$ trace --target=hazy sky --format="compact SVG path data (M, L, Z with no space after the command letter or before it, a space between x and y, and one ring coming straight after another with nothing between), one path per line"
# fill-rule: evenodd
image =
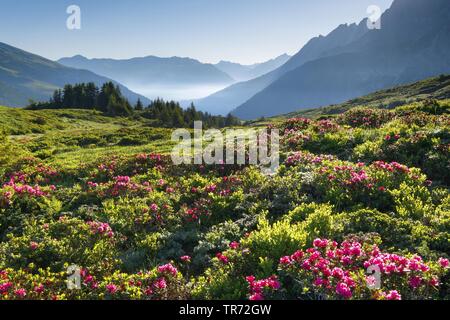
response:
M146 55L191 57L206 62L216 63L220 60L228 60L243 63L252 63L266 60L284 53L294 54L311 38L320 34L325 35L340 24L358 22L367 16L366 11L369 5L379 5L383 11L389 7L394 0L69 0L0 0L0 41L43 56L52 59L79 54L91 57L127 58ZM67 7L74 4L81 8L81 30L71 31L66 28Z

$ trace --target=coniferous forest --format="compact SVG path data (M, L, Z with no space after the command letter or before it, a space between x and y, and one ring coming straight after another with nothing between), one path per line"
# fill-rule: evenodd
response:
M26 109L32 110L55 109L80 109L97 110L109 116L126 116L137 115L149 119L156 120L156 125L164 127L174 128L193 127L195 121L202 121L205 128L222 128L228 126L240 125L241 121L230 114L226 117L220 116L215 116L197 110L193 104L185 110L181 107L179 103L174 101L165 101L159 98L153 101L145 108L139 98L134 106L130 105L129 101L123 96L119 87L111 82L106 82L100 89L93 83L84 83L72 85L65 85L63 89L55 90L51 99L47 102L31 102Z

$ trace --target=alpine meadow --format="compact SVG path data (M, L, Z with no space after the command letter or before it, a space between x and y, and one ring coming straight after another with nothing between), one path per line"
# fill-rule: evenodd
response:
M190 303L212 301L270 301L339 300L345 305L347 300L450 300L450 1L442 0L341 1L337 2L280 0L210 1L113 1L107 13L99 10L107 1L81 1L67 12L65 1L43 0L29 5L36 9L27 13L34 26L8 18L0 23L0 246L0 300L185 300L179 315L188 315ZM163 20L168 10L193 16L182 37ZM17 16L22 0L0 0L1 10ZM192 315L214 317L215 311L209 304L192 305ZM264 152L277 164L275 170L265 171ZM303 22L295 17L294 10L312 15L314 19ZM275 312L265 305L247 309L261 314ZM173 160L181 145L186 152L181 164ZM103 27L106 17L118 22L116 26ZM374 21L367 7L381 10ZM331 10L336 13L335 21L326 20ZM230 129L241 134L228 140ZM272 16L271 24L257 22ZM67 46L56 42L67 37ZM7 23L10 31L1 31Z

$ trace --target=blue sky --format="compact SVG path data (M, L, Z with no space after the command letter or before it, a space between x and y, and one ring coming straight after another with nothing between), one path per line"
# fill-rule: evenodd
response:
M266 60L284 53L294 54L311 38L320 34L325 35L340 24L358 22L367 16L366 12L368 5L378 5L383 11L389 7L394 0L69 0L0 0L0 42L4 42L46 57L52 59L80 54L90 57L128 58L147 55L192 57L204 62L216 63L220 60L229 60L247 64ZM81 8L81 30L71 31L66 28L66 8L73 3Z

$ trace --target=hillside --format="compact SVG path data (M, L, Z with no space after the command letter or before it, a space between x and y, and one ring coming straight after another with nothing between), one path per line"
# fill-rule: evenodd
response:
M0 104L17 107L26 106L30 99L41 101L47 100L52 94L54 90L62 87L66 84L73 84L83 82L93 82L99 86L111 80L86 70L79 70L66 67L44 58L27 52L0 42ZM148 103L148 99L133 92L123 85L119 84L121 90L125 97L129 99L131 103L135 103L139 97L143 102Z
M273 175L265 175L255 166L215 165L174 165L169 155L174 144L171 140L172 130L148 127L147 123L127 118L111 118L86 110L36 111L0 108L0 128L14 134L6 137L0 132L0 280L1 299L69 300L173 300L177 299L200 300L315 300L324 296L329 300L448 300L449 243L448 212L450 178L449 151L449 101L437 101L431 107L424 101L390 110L359 108L350 110L336 118L312 120L302 118L286 119L273 124L280 132L281 168ZM366 268L376 262L391 270L382 273L383 281L379 290L373 291L367 287ZM68 290L67 285L67 265L82 266L81 290ZM318 284L317 276L331 283L325 287Z
M444 75L431 78L410 84L400 86L385 90L378 91L365 96L350 100L341 104L312 109L296 111L288 114L282 117L306 116L313 118L330 115L340 114L352 108L363 106L374 108L391 109L406 104L431 99L443 100L450 99L450 75Z
M326 56L310 61L283 75L234 111L236 116L246 119L250 119L262 116L271 116L277 113L289 112L301 108L312 108L338 103L379 90L450 72L450 58L447 53L450 49L450 26L447 21L450 16L450 2L443 0L395 0L390 8L381 17L383 24L381 30L371 30L358 39L346 45L341 46Z

